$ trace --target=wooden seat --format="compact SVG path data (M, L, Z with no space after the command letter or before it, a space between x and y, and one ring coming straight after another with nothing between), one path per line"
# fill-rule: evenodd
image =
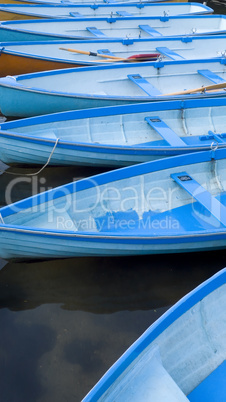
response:
M225 80L216 74L211 71L207 69L203 69L205 70L198 70L198 73L208 79L215 84L217 84L225 82Z
M151 36L156 37L162 36L162 34L153 28L152 28L148 25L139 25L140 30L141 29L147 33Z
M199 402L203 401L208 402L224 402L226 398L226 361L225 361L219 366L206 378L188 395L188 399L192 402Z
M206 190L194 179L186 172L177 173L171 174L172 179L174 179L177 184L185 190L196 200L214 217L223 225L226 226L226 207L217 199L213 196Z
M160 94L162 93L149 82L138 74L134 74L132 75L128 75L128 78L133 82L140 88L150 96L162 95Z
M153 116L155 117L145 117L145 119L149 125L159 133L164 140L168 142L169 145L179 147L184 146L182 147L186 146L185 142L162 120L157 116Z
M106 36L105 34L95 27L86 27L87 30L95 36L99 38L105 38Z
M116 11L116 12L119 16L126 17L132 17L132 14L131 14L126 11Z
M84 17L81 13L77 12L70 12L69 14L73 17L77 17L84 18Z
M181 56L175 52L170 49L166 47L157 47L156 50L160 53L172 59L173 60L181 60L185 58Z

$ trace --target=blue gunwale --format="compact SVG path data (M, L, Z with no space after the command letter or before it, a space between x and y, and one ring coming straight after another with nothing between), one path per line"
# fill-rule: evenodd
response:
M128 46L134 43L144 42L169 41L179 41L184 42L184 38L189 38L189 41L203 40L214 39L226 39L226 34L219 34L214 37L211 35L188 36L184 35L169 37L161 37L157 39L155 38L126 38L122 39L118 38L114 39L110 38L104 39L99 40L95 39L92 40L92 44L95 43L100 43L98 44L104 43L119 42ZM90 40L73 40L75 41L67 40L61 40L59 39L55 41L50 40L45 42L41 41L28 41L4 42L0 42L1 47L7 46L11 46L30 45L43 45L48 44L52 45L57 44L62 44L66 43L70 44L74 43L75 44L79 44L90 43Z
M52 45L57 44L61 45L66 44L74 44L78 45L86 43L90 43L90 40L62 40L33 41L1 42L0 53L18 55L21 57L31 57L35 59L49 60L49 56L41 56L24 52L20 53L20 46L23 45L29 46L38 45ZM134 43L141 42L145 42L168 41L179 41L184 42L184 39L188 38L188 37L184 36L180 36L176 37L159 37L158 39L154 38L130 39L98 39L92 39L92 44L95 43L101 44L102 43L120 43L126 46L132 45ZM203 36L189 36L189 42L200 40L204 40L213 39L213 35L207 35ZM63 63L74 62L70 59L62 59L54 57L51 57L51 60L55 61L59 61ZM215 40L220 39L226 39L226 35L220 35L220 34L214 37ZM81 63L89 65L91 62L85 60ZM12 46L18 46L18 50L9 48Z
M107 8L105 9L112 8L125 8L132 7L140 9L151 7L162 7L165 5L161 3L142 3L136 2L138 3L126 3L96 4L82 4L78 4L74 3L68 4L67 3L63 4L52 4L54 3L46 4L13 4L1 3L0 8L11 8L15 7L19 9L28 8L30 9L41 8L86 8L90 9ZM198 6L199 7L205 10L213 12L213 9L206 5L201 3L195 2L187 2L186 5ZM182 6L186 4L182 2L178 2L176 3L170 3L166 5L172 7ZM11 11L14 12L16 11Z
M24 118L17 120L7 121L0 124L0 128L5 127L10 129L10 128L34 125L38 124L51 122L54 121L58 122L66 120L80 119L114 115L123 114L127 114L147 112L147 113L156 111L168 110L192 108L195 109L198 107L209 107L226 106L226 98L206 98L201 100L191 99L166 101L160 104L159 102L152 102L151 104L143 103L134 104L130 105L118 106L113 106L97 108L87 109L78 110L55 113L39 116Z
M44 33L39 31L39 32L31 30L26 30L20 29L20 25L25 24L37 24L63 22L71 22L74 20L71 18L60 18L56 19L40 20L41 19L26 20L6 21L0 22L0 29L5 30L27 33L27 34L43 36L48 37L54 37L59 38L59 36L63 38L75 38L75 34L74 36L67 35L62 33L60 35L49 32ZM213 15L189 15L191 16L186 15L167 17L167 21L173 20L184 19L210 18L221 19L219 18L225 19L226 15L211 14ZM108 21L110 23L118 21L128 21L132 20L141 21L152 21L157 20L161 21L163 17L114 17L113 19L109 18ZM85 21L89 22L94 21L107 21L107 18L102 17L102 18L97 17L85 18L80 18L76 17L76 21ZM93 40L94 36L90 36L89 39ZM192 34L191 35L187 35L187 37L191 37L195 35ZM18 25L17 30L13 25ZM222 34L226 31L218 32ZM208 33L211 34L211 31Z
M76 232L68 230L66 231L58 229L57 231L50 229L42 229L16 225L9 225L0 223L0 231L26 233L30 235L37 235L42 236L44 235L51 238L58 237L63 238L78 239L79 241L102 242L110 243L137 244L170 244L181 243L179 244L187 243L207 242L225 240L226 238L226 228L216 229L211 229L198 230L189 234L185 231L180 230L180 234L158 235L142 235L134 233L130 235L124 232L117 233L101 231L101 233L95 232ZM221 246L217 246L217 248L225 248L225 244ZM175 253L175 250L169 250L169 252ZM199 250L203 250L202 246ZM176 251L180 253L180 250Z
M29 236L37 236L41 239L44 235L46 238L53 239L57 238L63 240L67 239L75 241L80 241L94 243L101 243L99 244L107 243L129 245L161 245L178 244L182 245L187 243L194 244L192 243L213 242L225 241L226 237L226 230L208 230L192 233L188 235L183 234L177 235L160 235L156 236L144 235L127 235L118 233L114 234L102 231L101 234L90 232L82 232L62 231L60 230L56 231L48 229L34 229L24 226L22 229L20 226L12 225L8 226L0 224L0 232L8 232L24 234L29 234ZM205 247L205 250L219 249L225 249L225 245L218 245L214 246L213 245ZM178 249L176 253L188 252L186 244L185 248ZM202 245L193 251L203 251L204 249ZM168 249L166 253L175 253L174 249ZM158 254L162 252L157 251Z
M21 210L39 205L51 199L52 200L62 197L61 189L65 189L69 195L69 193L77 192L100 185L147 173L163 170L172 167L176 167L215 160L226 159L226 149L220 149L215 151L208 151L183 155L145 163L115 170L70 183L20 201L0 209L3 218ZM84 240L99 241L104 238L105 241L109 241L129 243L133 242L138 243L142 242L146 243L174 243L176 239L181 243L188 241L192 242L194 241L199 242L203 241L203 238L209 237L208 240L215 240L220 237L226 238L226 228L193 231L188 234L184 231L167 236L161 235L156 236L144 235L136 235L136 231L132 236L118 233L91 233L87 232L83 234L71 231L66 232L58 230L57 231L45 229L34 229L24 226L22 229L21 226L14 225L0 224L0 230L15 231L25 233L54 236L67 236Z
M35 20L26 20L4 21L0 22L0 27L10 25L31 24L31 22L35 24L49 23L62 22L73 22L72 18L55 18L57 19L41 20L39 19ZM176 19L200 19L198 18L207 19L226 19L226 15L220 14L215 14L211 15L185 15L171 16L167 17L167 21ZM114 17L114 21L118 21L139 20L145 21L143 20L161 20L162 16L147 17L147 16L136 17L132 16L133 17ZM83 18L76 17L76 21L105 21L109 18L103 17L81 17ZM11 29L10 27L6 29ZM29 32L31 31L27 31L25 32Z
M51 96L57 96L78 98L87 99L101 99L129 101L133 101L135 102L141 100L149 102L153 99L163 100L167 95L149 96L125 96L103 95L92 95L88 93L67 93L59 91L50 90L34 87L30 87L24 86L21 82L25 79L29 79L50 76L65 74L76 73L87 71L118 69L127 69L137 67L141 71L142 67L140 63L135 63L127 64L123 63L112 66L112 65L81 67L77 67L33 73L14 76L13 77L7 76L0 79L0 86L31 92L47 94ZM226 58L215 58L210 60L206 59L184 60L175 61L173 60L157 62L145 62L143 66L146 67L151 66L158 69L168 65L177 65L181 64L184 65L200 63L200 64L211 63L215 64L218 63L226 65ZM209 95L197 93L195 94L185 95L189 98L197 98L201 97ZM225 95L225 90L219 91L217 93L210 96L215 97ZM177 95L174 97L183 99L184 95Z
M114 116L120 114L128 114L146 112L146 113L162 110L168 110L194 108L198 107L221 106L226 106L226 99L222 98L210 99L206 98L199 101L194 99L182 101L167 101L163 103L153 102L151 106L151 111L149 105L140 103L140 104L120 106L115 106L100 108L87 109L57 113L46 115L5 122L0 125L0 136L9 137L16 139L18 138L23 141L28 141L32 143L44 143L52 146L56 143L54 139L42 138L25 134L18 134L10 130L14 128L23 127L47 123L82 119L105 116ZM131 154L135 152L138 154L148 154L153 151L159 152L157 151L181 150L186 151L195 150L199 148L202 150L207 150L211 147L207 145L185 145L184 147L158 146L151 146L147 148L146 146L139 145L139 147L133 146L110 145L78 142L72 142L64 140L60 140L57 146L69 149L95 149L95 151L104 152L116 150L117 152L121 150ZM218 147L224 147L223 144Z
M70 9L72 8L76 10L77 8L86 10L87 9L96 9L100 8L108 10L110 8L116 11L121 8L125 9L129 7L133 7L138 9L142 9L146 8L146 11L151 11L151 7L163 7L164 3L140 3L126 4L121 3L117 4L112 3L110 4L95 4L95 7L91 4L68 4L29 4L29 8L27 4L0 4L0 10L5 11L9 13L16 14L40 17L45 18L51 18L48 14L41 13L39 8L43 9L48 8ZM200 11L196 11L189 13L189 14L185 12L177 15L179 16L188 15L206 15L211 14L215 11L213 9L204 4L195 2L190 2L185 5L196 6L200 7ZM186 3L179 2L181 3L170 3L170 7L171 11L174 11L173 8L178 6L182 6ZM39 10L33 14L32 10ZM82 17L77 16L73 16L77 19ZM159 15L160 19L166 18ZM129 18L132 15L128 15ZM91 16L86 18L92 18Z
M139 146L135 145L118 145L90 143L80 142L73 142L65 140L58 140L57 146L62 148L71 149L85 150L86 151L95 149L95 152L102 152L113 153L114 149L117 153L121 151L125 154L131 154L136 153L137 155L142 154L148 154L153 152L160 153L166 151L178 151L189 152L198 150L202 150L202 151L211 149L211 144L209 145L198 144L188 145L184 142L184 146L156 145L146 145L141 143ZM43 145L47 144L53 146L56 142L54 139L42 138L34 136L22 135L18 135L12 132L5 132L0 130L0 136L7 138L19 139L23 141L32 143L37 144L43 143ZM226 147L226 142L224 143L218 144L218 148Z
M226 269L224 268L190 292L176 303L147 329L126 351L107 372L87 395L83 400L83 402L93 401L97 401L127 367L139 356L141 352L175 321L205 297L226 283Z

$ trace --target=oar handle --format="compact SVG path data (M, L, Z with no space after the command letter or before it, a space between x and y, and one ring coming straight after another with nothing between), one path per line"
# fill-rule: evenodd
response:
M60 47L59 49L81 54L85 54L91 56L95 56L109 59L116 60L127 60L124 58L119 58L115 56L100 54L95 52L91 52L79 50L75 49L65 48Z
M214 85L205 86L194 89L188 90L172 93L165 94L162 96L169 96L191 94L199 92L212 91L221 89L226 88L226 81L225 83L213 84Z

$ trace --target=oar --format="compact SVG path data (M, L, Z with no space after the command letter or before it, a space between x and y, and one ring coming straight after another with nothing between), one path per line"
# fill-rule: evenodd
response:
M152 59L157 59L160 55L159 53L151 54L142 54L131 56L127 58L122 58L115 56L108 55L96 53L97 52L92 52L79 50L67 48L63 48L61 47L58 49L76 53L83 54L91 56L95 56L104 58L108 59L105 61L124 61L128 62L139 61L146 61Z
M109 55L99 54L95 52L91 52L79 50L67 48L63 48L61 47L58 49L68 51L81 54L85 54L85 55L101 57L109 59L118 59L116 60L120 59L121 61L121 58L114 56ZM123 58L122 60L124 60Z
M153 53L149 54L139 54L131 56L124 60L129 61L142 61L157 60L160 55L159 53Z
M142 55L137 55L131 56L127 58L119 58L112 60L112 59L96 60L96 62L102 62L100 63L111 62L109 63L116 62L121 62L119 61L126 62L130 62L130 63L134 62L139 63L137 62L154 61L158 58L153 56L155 55L151 54L144 54Z
M215 84L214 84L207 86L200 87L195 89L181 91L179 92L165 94L162 96L171 96L178 95L191 94L199 92L212 91L221 89L226 88L226 82L223 83Z

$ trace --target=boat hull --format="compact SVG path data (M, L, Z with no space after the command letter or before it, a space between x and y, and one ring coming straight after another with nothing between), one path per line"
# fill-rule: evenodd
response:
M81 40L109 39L116 39L121 40L128 39L146 39L156 37L162 37L164 38L185 36L189 38L195 35L203 36L204 35L217 35L226 33L226 18L224 15L220 16L216 15L184 15L186 16L159 17L123 17L117 18L113 17L107 18L77 18L75 23L75 19L71 18L46 19L10 21L2 21L0 24L0 42L21 41L31 41L64 40L68 39Z
M1 106L1 112L3 116L12 117L30 117L73 110L80 110L90 108L96 108L121 105L135 104L139 101L137 99L131 100L124 100L120 99L116 100L85 98L65 96L56 96L44 93L36 93L14 89L8 90L4 87L4 91L0 89L0 96L5 97L4 105ZM141 99L142 103L146 102L148 103L156 101L156 99ZM170 99L162 97L159 101L167 101ZM224 97L224 93L219 94L215 97ZM17 108L13 103L13 99L17 106ZM203 99L205 95L199 97Z
M164 157L163 155L159 155L157 151L156 153L150 152L141 152L136 155L136 151L123 151L125 152L110 149L109 152L96 152L91 148L86 150L84 146L70 146L58 144L51 158L50 164L54 166L70 166L74 165L87 166L101 166L112 167L125 166L157 159ZM39 144L23 141L23 143L20 141L11 139L7 140L0 136L0 143L1 149L0 153L1 161L9 165L19 164L28 165L34 164L37 165L44 165L48 160L54 147L54 142L48 144L39 143ZM172 155L177 154L172 151Z
M61 62L56 62L49 60L30 58L16 55L1 53L0 74L1 77L8 75L21 74L50 70L59 69L65 68L80 67L80 64L69 63Z
M27 91L23 91L15 89L9 89L5 88L0 90L0 97L3 96L5 100L3 105L1 105L1 112L4 116L17 117L28 117L71 110L79 110L83 109L119 105L133 104L138 103L136 99L130 101L128 100L116 100L84 98L73 96L59 96L38 92L36 93ZM16 110L12 101L13 99L17 104ZM143 103L146 100L142 100ZM146 101L150 103L150 100Z
M0 212L0 254L2 258L9 259L35 259L63 258L81 256L120 256L192 252L222 249L226 247L226 194L224 190L226 185L226 150L219 150L179 156L119 169L81 180L47 191L2 208Z
M91 49L90 41L60 41L56 42L30 42L2 43L0 70L0 76L15 75L70 67L76 67L106 64L102 58L63 50L61 48L83 51L89 53ZM117 57L127 58L139 54L162 54L165 60L178 60L211 59L225 54L225 48L226 36L213 36L194 37L190 42L184 42L184 38L174 39L156 39L134 40L127 44L122 41L114 40L93 40L92 45L92 52L98 53L99 48L107 49Z
M0 107L2 115L14 117L27 117L72 110L76 110L109 106L172 100L216 98L225 96L225 91L221 89L214 91L187 93L183 94L184 86L192 89L197 86L202 89L203 85L213 84L212 79L224 86L225 68L225 59L218 59L174 62L136 63L123 64L72 69L56 70L13 77L0 78ZM142 76L147 77L143 86ZM140 81L134 83L134 77ZM165 93L159 92L163 89Z
M68 258L86 256L123 256L165 254L191 252L195 252L224 249L226 246L226 231L221 234L205 236L207 235L188 238L181 238L175 239L172 237L161 239L136 238L132 239L119 237L114 239L106 236L95 239L95 236L78 236L74 235L61 236L58 232L55 236L47 232L39 233L35 231L13 230L7 231L0 227L0 237L1 241L0 248L0 252L1 258L8 259L21 259L25 260L36 259L47 259ZM169 223L167 222L162 222L163 225ZM70 221L67 226L70 227Z
M66 5L61 4L60 6L42 5L26 6L0 5L0 21L13 20L37 19L58 18L81 18L104 17L108 18L111 15L117 17L121 11L123 16L124 15L136 17L148 16L152 17L157 16L161 17L163 15L167 14L168 16L183 15L200 15L213 13L213 9L201 4L196 3L168 4L144 4L140 7L135 5L134 6L127 4L122 5L118 4L116 5L106 4L95 6L70 4Z
M222 148L226 146L225 136L213 138L209 135L210 131L222 132L225 122L226 100L222 99L213 99L167 102L157 102L150 104L137 104L132 106L91 109L61 113L2 123L0 131L0 159L8 165L19 164L45 165L46 164L61 166L83 165L92 166L108 166L112 167L125 166L158 159L163 159L167 157L212 149L214 145ZM164 137L164 132L147 124L147 119L156 118L157 115L164 127L170 129L171 139ZM213 121L208 120L211 114ZM217 143L217 139L221 139L221 143Z
M20 5L29 4L62 4L61 0L36 0L32 1L22 0L4 0L4 4L16 4ZM93 4L93 2L88 0L87 1L83 1L83 0L76 2L78 1L74 0L74 3L77 4ZM165 0L147 0L149 1L144 1L142 2L153 3L159 3L167 1ZM184 1L178 0L170 0L166 2L173 3L188 2L188 0L182 0ZM136 0L132 0L128 2L132 4L136 4L137 2ZM99 0L95 3L106 4L101 0ZM118 4L122 4L126 2L127 1L118 1Z
M35 16L30 15L26 15L18 13L9 12L1 10L0 11L0 21L15 20L28 20L39 19L43 19L43 17L41 17L34 15Z

